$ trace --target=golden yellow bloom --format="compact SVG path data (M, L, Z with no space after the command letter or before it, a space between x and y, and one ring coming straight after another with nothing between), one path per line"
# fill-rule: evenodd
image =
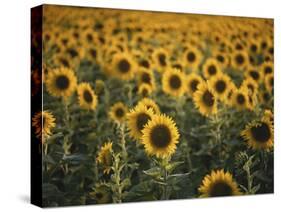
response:
M201 76L195 73L191 73L186 76L186 85L187 85L186 89L189 95L192 96L193 96L194 92L196 92L200 83L204 82Z
M127 112L128 112L128 109L126 105L125 106L122 102L118 102L116 103L112 106L111 106L110 110L109 115L110 118L115 121L120 122L120 123L125 121Z
M75 90L77 85L77 81L76 77L74 73L71 69L65 68L57 68L59 69L50 70L48 73L46 83L47 89L50 94L56 97L62 97L66 98L72 95Z
M170 63L169 59L169 55L167 51L165 49L161 48L154 50L152 55L152 59L154 64L154 68L159 72L163 72L164 71L167 66L168 68L169 63Z
M183 96L186 90L185 79L185 74L179 70L177 69L168 68L163 74L162 77L162 87L164 92L173 96L178 97Z
M138 94L139 94L143 97L148 97L152 92L153 91L151 86L149 84L143 83L144 84L140 84L138 87Z
M250 68L245 72L246 76L247 79L248 77L251 78L258 84L263 80L263 76L264 76L262 72L257 69L259 68L253 67Z
M155 81L154 76L152 71L144 68L140 68L138 72L138 83L141 84L146 84L150 85L152 89L155 89Z
M193 98L194 104L201 114L208 117L209 116L217 113L217 101L215 97L215 95L208 84L209 83L202 83L198 86L198 90L194 93Z
M195 47L189 46L183 53L182 60L187 68L192 69L190 70L197 71L198 69L198 67L201 62L202 58L202 53Z
M249 102L248 95L248 90L247 90L244 88L240 88L236 90L235 91L232 96L232 105L235 106L236 109L240 110L249 109L249 104L248 100Z
M244 79L242 83L241 87L247 89L249 93L249 95L255 95L257 94L259 85L258 86L257 82L250 77L248 77Z
M154 100L148 98L144 98L138 102L137 106L142 105L146 106L149 110L151 108L155 114L160 114L160 109L159 107Z
M97 96L96 96L94 91L92 89L89 83L81 83L80 85L79 83L77 90L79 102L80 106L85 109L91 110L95 110L96 107L98 102Z
M218 197L227 196L242 195L242 194L239 189L238 185L234 180L232 176L233 175L228 172L223 171L225 170L212 170L211 174L206 175L202 181L202 183L198 190L201 194L200 197Z
M215 76L220 73L221 73L221 69L219 64L216 59L212 58L208 58L205 62L202 67L204 77L207 79L211 79L210 78Z
M266 150L270 150L273 146L273 127L272 123L268 118L264 117L260 121L256 122L257 121L254 121L247 125L245 129L241 132L241 136L246 140L249 147L255 150L262 150L260 149Z
M266 90L270 93L273 93L274 83L274 76L272 72L271 74L269 74L265 75L265 80L264 84L265 82L265 86Z
M97 162L102 165L103 169L105 174L109 174L111 170L111 167L113 163L112 154L112 142L108 141L110 142L105 143L101 148L98 154L97 158Z
M142 142L144 145L145 150L148 155L154 155L159 158L165 158L171 156L176 150L176 145L179 141L179 136L178 130L175 123L174 122L171 118L165 115L156 115L147 123L142 131L143 134L141 138Z
M136 70L136 65L132 57L128 52L123 52L125 53L117 53L113 56L111 68L113 76L114 76L122 80L130 80L134 78Z
M274 70L273 63L271 62L266 62L264 63L263 63L261 67L261 71L263 74L265 76L269 74L273 74Z
M34 127L36 136L37 138L42 139L42 142L44 142L44 139L48 137L52 134L51 130L56 126L55 121L56 120L52 113L48 111L40 111L35 114L32 119L32 126Z
M216 97L222 101L224 101L226 100L228 91L230 87L229 85L231 84L231 79L225 74L220 73L210 79L208 83L210 84L210 87L213 92L215 96Z
M231 59L231 64L234 69L240 71L246 70L246 69L249 65L249 57L246 51L242 51L242 50L240 51L235 51L232 56Z
M127 115L128 129L129 127L131 137L135 139L139 139L142 135L142 131L144 127L148 122L150 120L151 120L154 114L154 113L151 107L148 109L145 105L141 104L130 110L130 111Z

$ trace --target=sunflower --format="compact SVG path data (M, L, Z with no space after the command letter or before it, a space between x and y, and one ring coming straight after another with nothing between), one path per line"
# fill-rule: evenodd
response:
M212 58L208 58L205 62L202 67L204 77L207 79L211 79L210 78L215 76L220 73L221 73L221 69L219 64L216 59Z
M151 108L155 114L159 114L160 113L160 109L159 107L155 102L155 101L149 98L144 98L138 102L137 106L142 105L146 106L149 110Z
M77 81L76 77L74 73L71 69L67 68L60 68L56 69L52 70L54 71L49 71L47 76L46 83L47 89L50 94L56 97L62 97L66 98L72 95L72 94L75 90L77 85Z
M229 64L229 56L228 58L227 54L224 53L219 51L216 51L216 52L212 54L213 58L215 58L221 67L225 67L224 68L228 66Z
M201 62L202 58L202 54L197 48L190 46L183 52L182 60L187 68L189 68L196 71Z
M208 117L209 116L217 113L217 101L214 93L210 87L208 83L204 82L205 83L201 83L198 87L198 90L194 93L193 98L194 104L201 114Z
M174 121L169 117L165 115L161 114L162 115L155 115L144 127L142 131L143 134L141 138L142 142L144 145L145 150L148 155L154 155L158 158L166 158L172 155L176 150L176 144L180 141L178 141L180 134L179 136L178 130L176 126Z
M254 121L248 124L245 129L241 132L241 136L246 140L249 147L255 150L259 150L263 149L266 150L270 150L273 146L273 127L272 123L268 118L264 117L259 121Z
M262 104L267 105L271 104L273 100L272 97L272 93L267 92L269 91L264 90L260 92L259 93L259 99Z
M186 76L186 82L187 88L186 86L187 93L191 96L197 91L198 87L198 85L199 85L203 82L204 82L201 76L195 73L191 73Z
M116 77L122 80L130 80L134 78L136 70L136 65L133 59L128 52L120 53L120 52L113 55L113 56L111 68L112 74Z
M216 197L229 196L240 195L242 194L239 189L238 185L234 180L231 173L227 172L223 170L212 170L211 174L206 175L202 181L202 183L198 190L201 194L200 197Z
M85 109L91 110L95 110L95 109L97 105L97 97L91 87L89 83L80 83L78 86L77 90L79 101L80 106Z
M166 49L160 48L155 50L154 49L152 56L152 58L155 68L158 72L162 72L164 71L166 67L168 67L170 61L169 60L169 56L168 51L164 50Z
M231 84L231 80L228 76L228 75L220 73L221 74L218 74L214 77L211 78L208 83L210 84L210 88L211 88L215 96L216 97L222 101L225 101L227 96L226 94L228 93L230 82Z
M98 154L97 158L97 162L102 165L104 171L103 171L105 174L109 174L111 170L111 167L113 163L112 158L112 142L108 141L110 142L105 143L101 148Z
M263 74L265 76L269 74L272 74L274 71L273 63L271 62L264 62L261 66L261 71Z
M150 85L153 90L155 87L155 81L154 77L153 72L147 69L141 68L140 68L138 72L138 80L139 84L143 84L144 83Z
M35 129L35 134L37 138L42 139L42 142L44 142L44 139L48 137L52 134L51 130L56 126L55 120L56 120L52 113L48 111L44 110L46 111L38 112L33 116L32 121L32 125Z
M274 81L274 77L273 73L271 74L267 74L265 77L265 82L264 82L266 90L270 93L273 93Z
M244 79L242 83L241 87L247 89L249 93L249 95L256 95L258 91L258 85L256 81L249 77L248 77Z
M259 84L262 80L263 78L263 74L262 72L257 69L259 68L252 67L248 69L245 73L247 78L249 77L253 79L255 82Z
M232 96L232 105L236 107L236 109L240 110L249 109L249 105L248 90L244 88L240 87L239 89L236 89Z
M173 96L178 97L182 96L185 92L186 91L185 80L185 74L179 70L177 69L169 68L171 69L167 69L163 74L162 79L162 87L164 92Z
M126 114L128 111L127 105L126 107L122 102L118 102L116 103L112 106L111 106L109 114L109 117L113 120L118 122L122 122L125 121L126 117Z
M246 51L235 51L232 56L231 59L231 64L233 68L240 71L244 70L248 67L249 63L249 57Z
M137 106L133 109L127 114L128 128L129 128L131 137L135 139L140 139L142 135L142 131L144 127L148 122L150 120L151 120L154 114L154 113L151 107L149 109L144 105L142 104Z
M111 194L110 190L106 184L104 183L97 183L94 188L93 191L89 193L90 197L96 201L98 205L99 204L103 204L111 202Z
M229 106L233 106L233 100L232 102L233 95L237 90L237 88L235 84L231 81L229 85L228 84L229 88L228 91L227 91L225 104Z
M151 86L149 84L143 83L144 84L140 84L138 87L138 94L139 94L143 97L148 97L152 92L153 91Z
M270 110L266 109L264 112L263 118L268 120L272 122L272 125L274 123L274 119L273 112Z

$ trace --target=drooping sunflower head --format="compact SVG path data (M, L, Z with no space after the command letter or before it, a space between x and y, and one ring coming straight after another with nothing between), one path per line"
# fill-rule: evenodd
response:
M97 97L95 94L94 90L91 87L89 83L80 83L78 86L77 90L79 102L80 106L85 109L91 110L95 110L96 107L98 102Z
M271 121L265 117L264 117L259 121L254 121L248 124L245 129L241 132L241 136L247 141L248 147L253 149L256 150L268 150L272 149L273 145L273 126Z
M212 170L211 174L206 175L202 181L202 183L198 190L201 194L200 197L218 197L229 196L240 195L242 194L239 189L238 185L234 180L232 176L233 175L228 172L223 171L225 170Z
M155 114L160 114L160 109L158 105L157 105L155 101L149 98L144 98L138 102L137 106L141 105L145 105L144 106L148 108L146 109L152 109Z
M225 74L219 73L221 74L217 74L214 78L213 76L209 81L210 87L212 90L215 96L222 101L224 101L226 100L228 91L230 87L230 83L231 79Z
M203 74L206 79L209 79L215 76L220 73L221 73L221 69L219 64L216 59L212 58L208 58L203 65L202 70L203 68Z
M111 195L110 188L104 183L97 183L93 189L93 191L89 193L90 197L95 200L97 204L103 204L111 202L112 197L111 199L112 193Z
M61 97L66 98L72 95L75 90L77 85L77 81L76 77L74 73L71 69L67 68L56 68L58 69L51 70L49 71L47 76L46 83L47 89L50 94L56 97Z
M155 86L155 81L154 77L153 72L147 69L141 68L140 70L139 68L138 75L138 83L141 84L146 84L150 85L154 90Z
M191 73L186 76L186 85L187 85L186 89L189 95L192 96L193 96L194 92L196 92L198 88L198 87L203 81L202 77L199 75L195 73Z
M243 88L248 90L249 95L255 95L257 94L259 85L258 84L256 81L249 77L248 77L244 79L242 83L241 87L243 87Z
M179 70L177 69L169 68L171 69L167 69L163 74L162 79L162 87L164 92L168 94L173 96L178 97L182 96L185 92L186 91L185 78L185 74Z
M142 131L143 134L141 138L142 142L144 145L145 150L148 155L154 155L158 158L166 158L171 156L176 150L176 145L179 141L179 133L175 123L171 118L165 115L154 115L152 119L145 125Z
M198 87L198 90L194 93L193 98L194 104L201 114L208 117L209 116L217 113L217 100L214 93L211 88L210 89L209 83L203 82L205 83L201 83Z
M265 76L269 74L273 74L274 70L273 63L271 62L264 62L261 67L261 71L263 74Z
M118 53L114 54L112 61L112 67L111 67L113 75L117 78L123 80L130 80L134 78L134 75L136 71L136 65L134 61L132 56L127 52L121 52L123 53Z
M240 88L236 90L235 91L232 96L232 104L236 109L240 110L244 110L249 108L249 101L248 94L248 90L245 90L247 89L240 87L242 88Z
M159 49L154 50L152 56L153 61L155 69L159 72L163 72L166 67L168 67L168 66L170 62L169 55L168 51L162 48L157 48Z
M143 97L147 97L151 94L153 90L151 86L149 84L143 83L144 84L140 84L138 87L138 94L139 94Z
M199 65L201 62L202 58L202 54L198 48L190 46L183 52L182 60L187 68L191 69L196 71L197 70Z
M127 115L128 129L129 127L131 137L137 140L138 139L140 139L142 135L142 131L145 125L147 124L149 120L151 120L154 114L154 113L151 107L148 109L145 105L141 104L130 110L130 111Z
M128 112L128 109L126 105L125 106L122 102L118 102L116 103L112 106L111 107L109 113L109 117L114 121L116 121L120 123L125 121L127 112Z
M52 130L56 125L55 120L56 120L52 113L48 111L40 111L35 114L32 119L32 126L33 126L35 130L35 134L37 138L41 139L42 142L44 142L44 139L52 135Z
M112 154L112 142L108 142L103 145L98 153L97 158L97 162L101 165L102 165L104 171L102 171L106 174L109 174L111 170L111 167L113 163Z

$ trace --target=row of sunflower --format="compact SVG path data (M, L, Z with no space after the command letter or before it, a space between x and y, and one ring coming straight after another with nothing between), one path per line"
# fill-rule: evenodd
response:
M44 6L43 44L43 110L34 115L33 120L36 135L42 141L43 163L43 199L46 206L123 202L237 195L273 192L273 77L274 73L273 60L273 28L271 20L246 18L131 11L89 8L79 8L56 6Z

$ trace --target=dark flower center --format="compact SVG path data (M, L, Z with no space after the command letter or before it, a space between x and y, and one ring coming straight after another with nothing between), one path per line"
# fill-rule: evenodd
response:
M219 93L223 93L224 92L226 88L226 84L225 81L221 80L218 80L215 85L217 93L218 92Z
M263 143L267 142L270 138L271 134L270 129L268 125L268 124L262 122L260 125L252 127L251 129L251 133L254 138L257 142Z
M83 94L84 99L87 103L91 103L93 100L92 94L87 90L85 90Z
M68 54L73 58L77 57L78 55L78 53L75 49L71 48L67 50Z
M250 76L255 80L259 80L260 75L259 74L257 71L250 71Z
M272 73L272 68L270 66L266 66L265 69L265 74L269 74Z
M208 73L211 75L215 75L217 71L216 66L212 65L211 64L208 68Z
M237 100L238 104L243 105L244 104L246 100L244 95L242 94L238 94L237 96Z
M218 55L217 58L218 61L222 63L224 62L224 57L222 55Z
M212 197L229 196L232 195L232 189L227 183L223 182L219 182L215 183L211 189L210 194L211 198Z
M162 54L159 54L158 57L159 62L161 66L166 66L166 55Z
M192 80L190 84L190 87L193 93L194 92L197 90L197 85L198 87L199 81L197 79L193 79L195 80Z
M124 110L122 108L118 108L115 113L116 113L116 116L119 117L119 118L124 116Z
M242 55L238 54L235 58L236 62L240 65L242 65L244 62L244 57Z
M120 72L125 73L129 72L131 64L130 66L130 64L126 59L122 59L122 61L121 59L118 65L118 69L119 67Z
M171 75L169 82L170 82L170 86L174 89L179 89L180 88L182 83L181 84L181 79L178 77L180 76L174 75L172 77Z
M151 83L151 79L149 74L147 73L143 73L142 76L142 82L150 84Z
M187 60L190 62L194 62L196 60L196 56L193 52L189 52L187 55Z
M90 53L93 58L96 59L97 57L97 51L94 49L90 49Z
M214 97L212 93L211 92L207 90L203 95L203 101L206 106L211 107L213 106L215 101L214 102Z
M64 90L68 88L70 84L70 82L68 78L68 77L65 76L65 75L61 75L57 77L56 80L56 87L61 90Z
M256 52L257 50L257 46L254 44L252 44L250 48L252 52Z
M170 131L168 127L164 125L156 125L152 130L150 136L151 142L152 140L152 145L159 148L164 148L168 146L171 141L171 135Z
M101 192L97 192L96 194L96 198L99 199L100 199L104 196L103 195Z
M141 66L147 68L151 67L150 66L149 62L146 60L142 60L140 63Z
M137 118L136 122L138 130L141 131L144 127L144 126L151 118L150 116L145 113L142 113L138 115Z
M264 101L267 102L270 100L270 96L268 92L264 92L263 97Z

